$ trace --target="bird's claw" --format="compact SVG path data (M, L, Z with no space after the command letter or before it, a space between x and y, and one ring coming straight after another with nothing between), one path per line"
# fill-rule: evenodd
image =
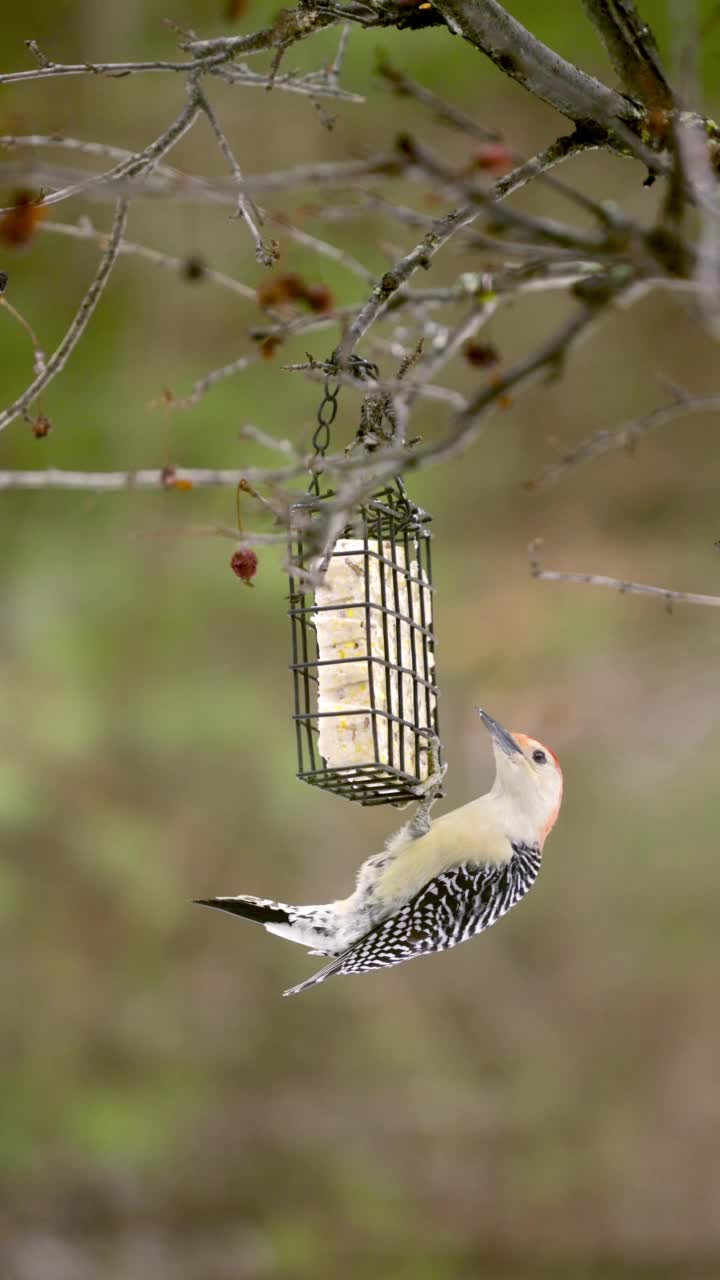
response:
M431 803L438 795L447 771L447 763L440 764L441 743L437 733L428 734L427 746L420 748L427 753L428 761L428 775L424 782L415 789L415 795L422 800L426 800L432 795Z
M437 734L428 735L428 744L425 749L428 755L428 775L422 784L414 789L414 793L419 801L418 809L410 823L410 832L416 838L425 834L430 829L431 823L430 810L441 794L443 781L447 772L447 763L440 763L441 744Z

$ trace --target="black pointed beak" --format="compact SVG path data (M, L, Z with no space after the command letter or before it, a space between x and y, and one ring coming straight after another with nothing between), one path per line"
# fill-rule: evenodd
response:
M515 740L509 732L497 721L481 708L476 708L483 722L490 732L494 740L508 756L521 752L520 748Z

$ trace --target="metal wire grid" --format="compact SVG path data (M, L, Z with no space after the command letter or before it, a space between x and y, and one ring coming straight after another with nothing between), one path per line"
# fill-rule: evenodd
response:
M365 805L400 803L412 799L422 779L421 760L430 738L438 735L437 686L433 677L435 644L431 605L432 581L430 517L409 501L400 481L378 493L361 511L361 525L352 532L362 545L358 550L337 552L345 558L356 556L363 567L357 582L362 584L358 599L341 606L365 610L366 651L352 658L320 660L313 615L324 610L338 610L338 605L318 606L310 592L291 577L290 611L292 635L292 662L299 779ZM373 757L366 761L342 767L328 767L318 751L319 722L321 717L369 716L372 731ZM367 671L368 705L355 711L318 712L319 667L333 663L364 664ZM370 652L373 614L381 620L382 656ZM293 562L301 569L310 570L301 536L293 543ZM380 604L370 598L371 563L379 565ZM297 505L304 518L320 507L317 501ZM410 666L402 665L404 626L410 649ZM384 687L385 706L379 706L379 694ZM402 600L407 601L407 612L402 611ZM418 572L409 571L414 560Z

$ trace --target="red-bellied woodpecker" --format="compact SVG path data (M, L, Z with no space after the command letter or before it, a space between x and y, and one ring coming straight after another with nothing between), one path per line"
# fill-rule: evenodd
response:
M284 995L293 995L331 976L365 972L394 965L418 956L451 948L483 931L509 911L530 889L540 871L543 843L558 817L564 781L555 753L525 734L511 734L483 710L478 711L492 736L496 765L496 780L488 793L431 823L430 810L439 789L444 769L432 778L414 818L390 840L384 850L368 859L359 870L355 890L348 898L323 905L294 906L245 895L198 900L202 903L262 923L267 931L309 947L314 955L333 956L329 964Z

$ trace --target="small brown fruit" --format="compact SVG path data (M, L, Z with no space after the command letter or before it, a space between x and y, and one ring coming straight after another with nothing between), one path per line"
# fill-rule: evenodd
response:
M231 557L230 565L233 573L241 579L247 586L253 586L252 579L256 575L258 564L258 558L256 554L252 549L245 548L236 550Z
M305 293L305 300L310 308L313 312L324 313L332 310L334 305L334 299L332 293L328 287L321 284L307 286Z
M481 145L473 155L470 167L494 174L502 174L508 172L513 166L513 158L512 154L505 144L490 142Z
M36 439L42 439L48 436L52 429L52 425L50 420L46 415L40 414L32 424L32 433Z
M473 367L491 367L499 363L500 355L496 347L490 343L477 341L470 338L463 346L463 354L466 361Z

